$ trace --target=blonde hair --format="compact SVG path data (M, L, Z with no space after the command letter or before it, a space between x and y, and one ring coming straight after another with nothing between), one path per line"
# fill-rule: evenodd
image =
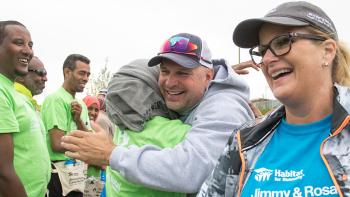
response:
M341 85L348 86L350 86L350 53L348 49L345 45L345 44L341 42L337 42L337 50L336 55L333 61L333 67L332 74L333 80Z
M345 43L338 41L336 41L337 45L335 58L333 59L332 64L333 65L332 70L332 78L333 82L335 82L341 85L350 87L350 52ZM332 39L330 35L314 28L310 27L306 28L312 33L322 36L329 39Z

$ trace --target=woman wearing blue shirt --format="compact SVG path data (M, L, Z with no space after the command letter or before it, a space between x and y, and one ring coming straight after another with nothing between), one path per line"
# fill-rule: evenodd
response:
M235 44L243 48L250 48L250 54L254 63L260 67L274 95L283 105L262 122L252 127L243 129L232 135L227 146L216 167L201 189L199 196L242 196L246 197L277 196L350 196L350 135L349 131L350 111L350 82L349 53L339 41L336 29L332 21L322 9L304 1L283 3L272 10L263 18L245 20L236 27L233 38Z

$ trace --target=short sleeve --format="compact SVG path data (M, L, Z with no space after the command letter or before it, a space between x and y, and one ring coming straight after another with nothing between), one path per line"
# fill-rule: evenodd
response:
M70 111L64 101L64 100L59 97L54 97L52 94L51 96L46 98L42 106L41 112L41 116L47 131L56 127L61 130L66 131L64 132L70 131L69 125L66 123L69 123L68 118L71 116L67 116L67 110Z
M14 112L15 108L15 105L13 99L8 93L7 95L5 91L1 89L0 92L0 133L10 133L19 132L19 126Z

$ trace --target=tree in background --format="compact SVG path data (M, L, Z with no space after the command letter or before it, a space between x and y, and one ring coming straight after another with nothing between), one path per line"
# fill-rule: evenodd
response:
M108 68L107 69L108 61L108 56L105 61L105 63L104 67L100 70L98 74L96 75L93 73L91 74L89 82L87 84L87 94L90 95L97 95L98 91L104 88L107 88L109 82L112 76L112 75Z
M259 98L258 99L254 99L250 101L260 110L260 111L263 115L267 113L281 105L281 103L277 100L273 99Z

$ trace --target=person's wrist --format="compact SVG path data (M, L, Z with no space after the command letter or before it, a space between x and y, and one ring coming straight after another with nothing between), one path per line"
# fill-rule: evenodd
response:
M105 159L106 164L105 165L109 166L110 160L110 158L114 149L114 148L117 146L113 144L109 147L108 148L106 152Z
M78 124L83 125L84 124L82 120L81 121L80 117L79 117L75 119L75 122Z

